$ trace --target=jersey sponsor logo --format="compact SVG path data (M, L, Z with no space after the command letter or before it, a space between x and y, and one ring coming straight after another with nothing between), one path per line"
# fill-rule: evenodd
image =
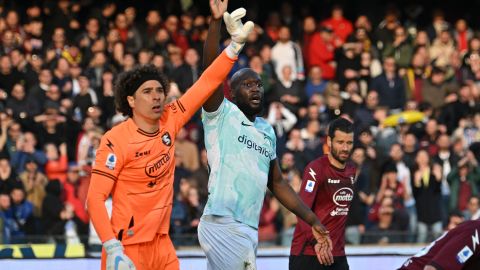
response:
M335 209L330 212L330 214L332 217L335 216L344 216L348 215L349 211L349 208L347 207L336 207Z
M315 184L315 182L311 180L307 180L306 186L305 187L305 191L308 192L313 192Z
M244 126L252 126L254 125L246 123L243 121L240 123Z
M458 253L457 254L456 258L459 263L463 264L473 255L473 251L467 246L466 246Z
M339 184L340 182L340 180L338 179L334 179L328 178L327 182L330 184Z
M150 150L146 151L142 151L138 152L135 153L135 158L137 158L149 155L150 154Z
M116 163L117 159L114 153L109 153L106 160L105 165L105 166L111 170L114 170Z
M353 190L349 188L345 187L336 191L333 195L333 202L337 205L341 207L347 207L350 201L351 202L353 198Z
M238 142L239 142L243 144L249 149L251 149L270 159L271 159L272 155L272 153L265 147L259 145L255 142L247 137L246 135L242 135L237 138Z
M168 132L165 132L162 136L162 140L163 144L167 146L171 146L172 143L170 135Z
M146 175L150 177L155 177L159 176L162 171L161 169L163 166L163 165L167 164L170 159L170 155L168 152L167 154L163 154L156 160L150 162L146 164L145 171Z

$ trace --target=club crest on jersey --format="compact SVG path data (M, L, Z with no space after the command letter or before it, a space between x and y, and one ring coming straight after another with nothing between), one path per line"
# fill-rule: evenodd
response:
M311 180L307 180L306 186L305 187L305 191L308 192L313 192L315 184L315 182Z
M457 254L456 258L459 263L463 264L473 255L473 251L467 246L466 246L458 253Z
M107 165L105 166L111 170L114 170L116 163L117 159L114 153L109 153L107 157L105 165Z
M162 136L162 140L163 144L167 146L171 146L172 143L170 135L168 132L165 132Z

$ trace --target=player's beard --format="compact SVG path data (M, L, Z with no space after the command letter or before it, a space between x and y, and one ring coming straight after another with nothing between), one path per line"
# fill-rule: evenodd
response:
M347 151L340 151L332 147L331 151L330 152L332 153L330 153L333 158L342 164L346 164L345 163L349 158L351 153ZM340 157L341 152L342 154L346 154L346 157L344 158Z
M260 106L255 107L250 105L249 101L247 100L237 100L236 103L237 107L248 117L249 116L256 116L262 113L264 106L264 99L263 96L260 105Z

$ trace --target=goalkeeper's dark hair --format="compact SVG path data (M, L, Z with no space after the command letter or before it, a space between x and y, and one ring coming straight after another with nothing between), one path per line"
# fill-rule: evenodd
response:
M165 97L167 96L170 88L169 82L166 76L157 68L153 65L146 65L142 66L138 66L129 71L124 72L119 75L116 81L114 86L115 96L115 103L116 109L120 112L125 116L132 117L133 113L132 109L129 104L127 98L129 96L133 96L138 89L145 81L152 80L157 80L161 85L164 90Z

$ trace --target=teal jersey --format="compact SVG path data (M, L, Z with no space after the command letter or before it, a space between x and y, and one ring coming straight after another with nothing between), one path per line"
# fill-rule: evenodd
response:
M257 117L254 122L250 121L236 105L225 99L216 112L201 111L205 134L205 143L210 171L208 187L209 194L207 203L203 215L229 216L240 222L258 229L260 211L262 207L267 184L270 166L270 161L276 159L276 138L273 128L263 118Z

